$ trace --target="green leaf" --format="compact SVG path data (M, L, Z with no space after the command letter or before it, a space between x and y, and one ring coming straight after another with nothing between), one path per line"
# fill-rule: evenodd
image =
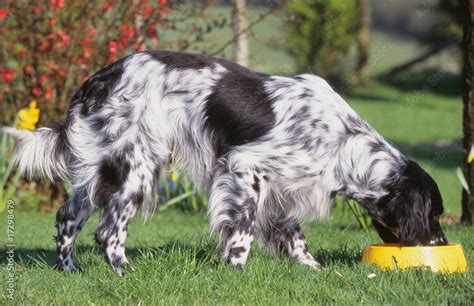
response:
M366 231L369 231L370 223L370 219L365 210L365 209L360 206L356 201L352 200L345 200L346 204L348 205L354 216L358 222L361 228Z
M462 171L460 167L457 167L456 172L458 179L460 182L462 186L468 194L470 194L470 190L469 189L468 184Z
M189 197L194 195L194 192L186 192L169 200L160 207L159 210L162 211L168 209L169 207L178 203Z

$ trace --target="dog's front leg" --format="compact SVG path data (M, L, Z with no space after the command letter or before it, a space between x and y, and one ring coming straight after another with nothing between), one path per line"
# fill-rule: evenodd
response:
M308 266L316 270L323 269L320 263L314 259L308 248L308 245L298 221L291 218L287 218L283 216L279 218L277 217L271 220L267 220L265 224L261 226L260 230L264 240L265 241L270 252L275 255L281 252L285 255L298 261L300 264Z
M253 239L257 208L257 204L261 195L261 186L262 180L259 178L258 171L249 167L238 169L231 169L227 165L227 163L223 163L220 168L215 177L210 196L209 207L209 213L211 225L211 232L219 233L219 247L222 258L234 267L241 268L245 265Z

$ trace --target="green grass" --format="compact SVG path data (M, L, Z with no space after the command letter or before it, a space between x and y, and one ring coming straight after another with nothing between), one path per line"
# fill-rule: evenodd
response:
M254 244L246 269L242 272L234 271L219 260L215 247L215 241L207 236L207 222L204 216L183 214L176 211L157 213L145 226L137 219L130 227L127 249L129 259L138 271L128 273L124 278L118 278L107 265L98 249L94 246L92 235L97 219L93 218L84 229L77 243L76 261L84 272L76 274L60 272L52 269L55 258L53 214L27 213L17 213L15 232L17 260L15 291L16 302L23 304L67 303L82 304L114 303L129 304L262 304L268 305L301 303L374 304L385 303L404 304L447 303L463 304L474 299L474 276L472 272L448 276L425 271L383 272L374 267L360 264L361 253L365 245L379 241L374 233L366 233L355 228L342 226L330 220L323 223L307 223L303 226L312 251L327 269L321 272L313 271L283 258L274 258L268 255L264 249ZM446 226L446 232L449 239L463 244L469 263L474 261L474 242L472 238L472 228L457 226ZM3 269L0 278L0 289L6 282L6 275ZM1 232L5 233L5 214L1 214ZM0 261L5 265L5 249L0 251ZM5 293L2 289L0 293L0 305L5 303ZM5 236L1 235L0 245L5 245ZM376 277L369 279L369 273L375 273Z

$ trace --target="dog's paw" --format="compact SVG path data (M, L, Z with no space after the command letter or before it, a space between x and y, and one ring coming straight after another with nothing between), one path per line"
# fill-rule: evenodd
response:
M124 277L126 273L133 272L134 272L138 269L136 267L132 265L127 261L126 261L116 266L112 266L112 269L116 272L119 277Z
M228 264L234 271L242 273L244 270L244 265L239 263L240 264L229 264L231 263Z
M323 266L317 261L313 259L302 259L297 261L303 265L307 266L314 270L319 271L320 271L324 270Z
M70 272L74 272L74 273L78 272L82 272L82 269L79 268L75 266L73 262L69 260L64 260L66 261L59 261L55 264L54 268L61 271Z

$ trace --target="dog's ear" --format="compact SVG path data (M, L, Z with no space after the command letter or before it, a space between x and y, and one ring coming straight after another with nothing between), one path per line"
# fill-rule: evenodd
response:
M404 175L400 183L399 189L400 195L397 205L396 214L397 222L399 226L400 234L400 243L403 245L414 245L427 243L430 239L429 215L431 210L431 194L432 190L430 182L433 181L426 172L414 162L409 161L405 170Z
M424 196L425 191L415 190L412 186L408 192L409 195L407 199L404 203L399 203L401 207L397 212L397 216L400 233L400 243L403 245L413 245L422 244L425 242L429 241L430 231L428 217L430 211L431 203L429 196Z
M380 237L384 242L385 243L399 243L400 240L392 231L382 224L374 219L372 219L372 225L374 226Z

